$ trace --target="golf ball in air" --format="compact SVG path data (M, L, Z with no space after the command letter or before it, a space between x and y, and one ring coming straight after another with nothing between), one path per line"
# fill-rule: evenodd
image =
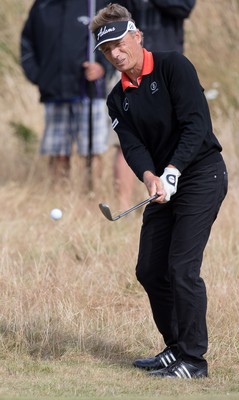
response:
M62 211L60 209L56 208L55 208L51 210L50 215L53 220L58 220L62 218Z

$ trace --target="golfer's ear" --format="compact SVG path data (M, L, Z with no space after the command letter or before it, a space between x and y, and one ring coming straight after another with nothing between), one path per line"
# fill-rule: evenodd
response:
M141 30L137 30L135 34L136 39L138 44L141 44L142 42L142 35L140 31Z

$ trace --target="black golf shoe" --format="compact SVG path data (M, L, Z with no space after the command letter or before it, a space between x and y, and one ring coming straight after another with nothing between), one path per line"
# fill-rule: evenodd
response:
M208 376L208 371L207 364L204 365L200 367L185 362L181 360L178 360L167 368L159 369L148 374L151 376L166 378L186 378L190 379L195 378L204 378Z
M134 360L133 364L135 367L147 370L157 370L168 367L169 366L176 361L176 357L171 348L167 347L166 349L154 357L150 358L140 359Z

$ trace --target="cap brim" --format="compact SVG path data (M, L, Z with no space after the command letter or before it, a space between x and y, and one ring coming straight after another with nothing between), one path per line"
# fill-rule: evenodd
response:
M100 46L105 43L111 41L118 40L125 36L129 31L136 31L137 29L135 25L132 21L116 21L111 23L110 23L100 27L94 32L96 44L94 48L94 52Z

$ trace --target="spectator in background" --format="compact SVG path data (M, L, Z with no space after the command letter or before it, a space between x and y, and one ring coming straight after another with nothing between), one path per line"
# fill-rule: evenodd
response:
M30 10L21 34L21 64L26 77L34 84L38 86L40 94L40 102L44 103L45 111L45 127L40 149L41 154L49 156L49 162L54 181L58 181L61 177L69 177L70 169L70 161L73 143L76 143L78 152L88 163L88 156L91 156L91 162L93 178L95 182L101 177L102 165L102 155L108 148L108 118L105 105L106 91L105 75L108 64L102 55L98 52L95 62L89 62L89 34L90 11L91 2L86 0L35 0ZM92 104L92 145L89 145L90 104ZM96 0L96 9L104 7L107 1ZM93 86L92 103L90 103L90 95L89 90Z
M125 7L131 12L132 16L136 23L137 27L143 31L143 39L144 47L150 51L166 51L171 50L183 53L184 47L184 20L188 18L197 0L120 0L118 1L111 1L111 3L117 3ZM133 184L135 180L135 176L125 161L121 149L118 142L116 143L117 148L114 168L115 170L115 178L117 185L117 190L121 208L127 208L130 204L133 191Z
M197 0L123 0L118 2L130 11L137 26L143 31L144 37L144 47L151 51L177 51L183 54L184 46L184 20L188 18Z

